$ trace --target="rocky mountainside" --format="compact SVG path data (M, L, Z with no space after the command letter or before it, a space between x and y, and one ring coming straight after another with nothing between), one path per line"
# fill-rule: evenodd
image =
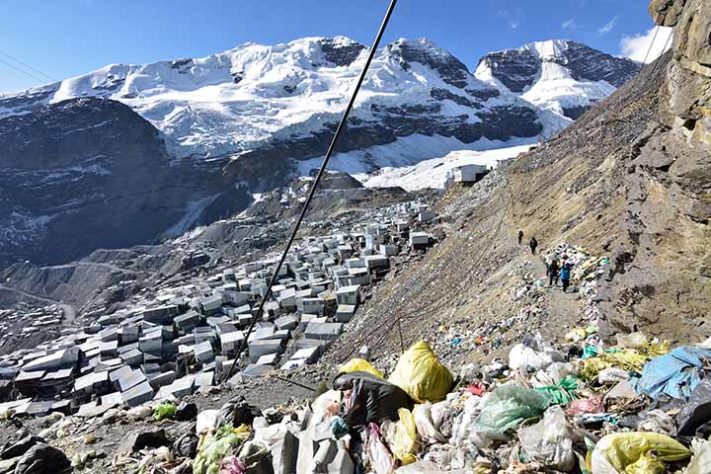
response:
M0 120L0 267L20 259L44 263L65 262L80 257L97 248L117 248L153 241L172 229L177 234L204 220L208 222L239 212L250 204L252 197L243 188L236 188L213 170L187 163L171 163L161 136L153 126L125 105L115 101L96 98L82 98L68 100L37 109L33 113L13 116ZM201 213L193 216L189 211L199 205Z
M711 194L711 146L708 108L711 73L707 67L709 24L698 19L711 16L709 3L697 1L678 2L652 2L658 24L675 25L673 50L642 70L639 75L552 140L489 175L481 184L462 192L452 192L439 203L445 241L420 261L397 270L397 277L379 288L373 303L355 324L362 328L349 333L338 350L330 356L339 363L365 343L382 358L398 352L402 339L406 345L424 336L445 353L473 359L490 352L500 353L517 340L538 330L547 338L560 339L571 328L599 320L602 337L639 330L675 341L698 342L709 335L708 309L711 305L711 236L709 225ZM529 252L526 242L535 235L541 254L553 254L563 242L583 250L601 261L598 280L576 283L573 296L548 287L542 260ZM523 245L517 245L516 234L520 228L525 234ZM401 319L401 336L395 322Z
M338 119L365 58L366 47L346 38L307 38L275 46L248 44L205 58L168 61L145 65L111 65L86 75L0 97L0 163L2 186L0 193L0 266L25 258L38 263L65 262L100 248L112 248L150 242L243 210L252 200L251 195L286 185L294 176L307 175L324 153ZM398 40L378 52L332 166L350 173L367 173L385 166L403 166L460 148L485 148L508 143L529 143L568 124L571 119L519 97L504 86L479 80L455 57L426 40ZM595 61L602 53L578 47L576 70L584 71L585 54ZM595 70L594 78L614 80L616 86L625 78ZM615 86L608 84L598 95L611 92ZM609 60L610 68L618 61L620 70L626 60ZM585 95L584 87L570 93Z
M510 92L541 108L551 111L560 116L574 120L596 102L605 98L635 75L640 70L640 65L629 59L616 57L593 49L578 42L566 40L550 40L527 44L520 48L490 53L481 59L475 72L476 77L496 87Z

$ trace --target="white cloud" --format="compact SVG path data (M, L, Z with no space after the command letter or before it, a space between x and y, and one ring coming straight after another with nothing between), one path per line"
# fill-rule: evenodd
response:
M561 28L566 31L572 31L577 30L578 26L573 18L572 18L565 21L561 24Z
M503 9L498 11L498 17L505 20L510 29L517 29L521 24L523 20L524 14L522 8L516 8L511 10Z
M670 35L671 37L674 28L668 27L653 27L645 33L632 36L625 36L621 39L620 44L621 54L639 62L643 62L648 51L647 63L652 62L667 50L671 44ZM655 28L658 29L655 39ZM654 38L654 43L650 48Z
M600 35L604 35L610 32L614 27L616 23L619 18L620 17L616 16L612 18L611 18L608 22L597 30L599 36Z

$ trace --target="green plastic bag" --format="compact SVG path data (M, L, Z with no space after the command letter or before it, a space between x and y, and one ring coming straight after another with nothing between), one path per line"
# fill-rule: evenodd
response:
M177 410L176 406L171 403L163 403L154 407L154 412L153 416L155 420L159 421L165 419L174 417Z
M550 398L545 394L531 389L509 384L497 388L482 402L481 411L474 424L474 431L502 434L511 429L515 428L528 419L539 418L550 404Z
M221 461L227 456L233 453L233 450L242 444L250 435L250 430L245 424L235 429L230 425L224 425L214 434L209 434L204 438L197 455L193 463L193 474L219 474Z
M533 389L548 396L552 404L559 405L563 405L568 403L577 398L574 392L578 386L577 379L571 376L567 376L556 385L540 387Z

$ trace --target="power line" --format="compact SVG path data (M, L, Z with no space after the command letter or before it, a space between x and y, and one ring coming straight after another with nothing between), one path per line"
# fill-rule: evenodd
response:
M264 306L272 294L272 288L278 276L290 249L297 235L300 226L307 212L310 202L314 196L319 183L326 170L338 140L344 128L357 96L395 7L398 0L391 0L369 53L363 69L358 79L351 97L333 137L318 173L313 182L291 234L283 251L280 259L270 279L265 295L261 300L257 310L251 320L245 337L241 341L236 354L238 358L244 349L257 321L263 313ZM228 372L226 379L231 377L238 362L236 358Z
M24 70L0 58L0 63L4 64L9 67L38 81L42 83L46 82L46 79L39 77L36 75L30 72Z
M646 53L643 61L643 65L647 65L647 60L650 53L654 44L658 33L660 28L659 26L655 26L654 33L652 39L652 40L649 45L648 49Z
M32 71L37 73L42 76L51 81L58 81L56 79L33 66L23 61L4 51L0 50L0 54L4 55L17 63Z

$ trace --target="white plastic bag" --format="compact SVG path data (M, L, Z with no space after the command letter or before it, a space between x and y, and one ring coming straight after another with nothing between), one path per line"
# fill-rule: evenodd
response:
M204 434L215 431L217 428L218 420L220 413L220 409L214 409L212 410L205 410L199 413L197 417L196 424L196 433L199 435Z
M441 434L435 426L431 414L431 409L432 405L429 402L424 404L416 405L413 410L413 414L418 434L425 444L443 443L446 442L446 438Z
M560 406L554 406L547 409L541 421L534 425L519 430L518 435L521 445L531 460L543 463L547 467L566 472L572 471L576 464L576 457L573 450L573 432L565 417L563 410Z

